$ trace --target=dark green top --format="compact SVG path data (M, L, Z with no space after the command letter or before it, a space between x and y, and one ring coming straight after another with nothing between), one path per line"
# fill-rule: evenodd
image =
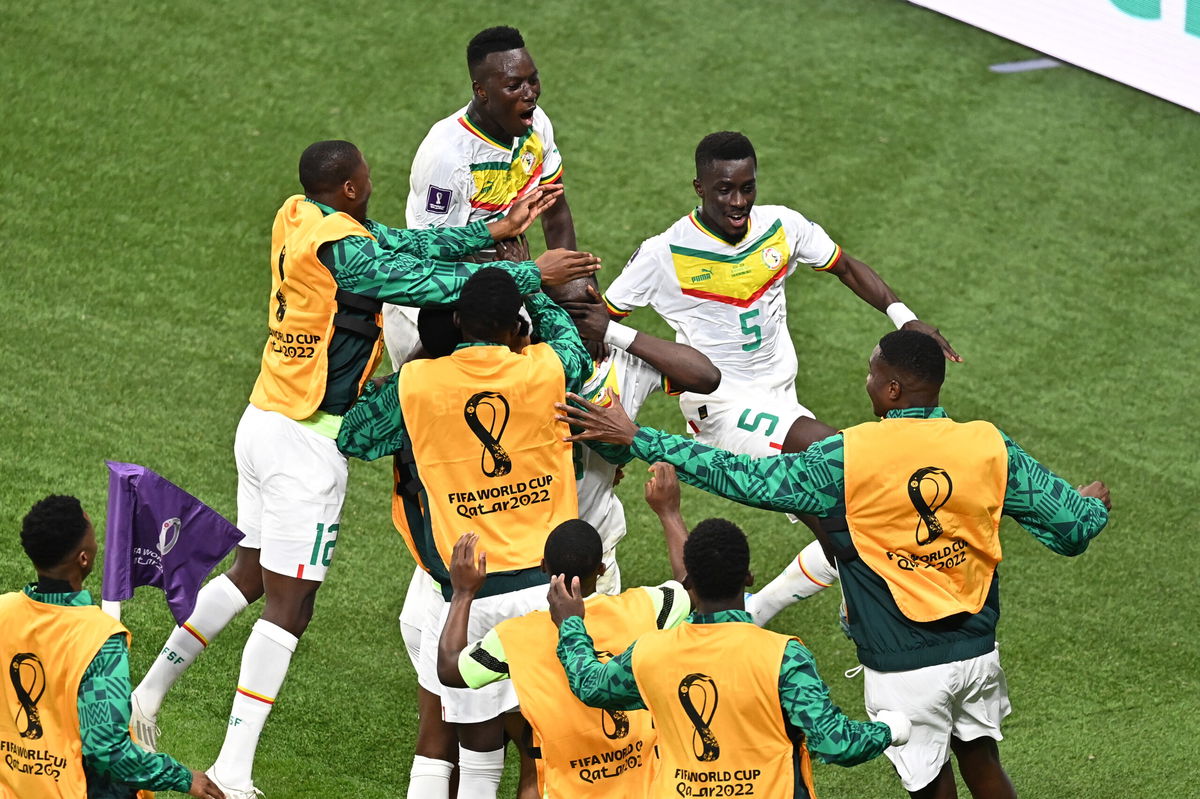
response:
M751 506L825 518L845 515L844 446L840 432L814 444L804 452L760 458L741 456L700 444L690 439L643 427L632 442L633 455L648 462L665 461L675 465L680 479L705 490ZM910 620L899 611L884 581L857 558L842 560L837 562L848 618L848 632L856 644L861 663L879 671L907 670L979 656L993 650L999 611L999 578L994 578L984 606L978 614L958 614L935 622L921 623ZM1064 556L1081 554L1107 523L1108 513L1100 499L1082 497L1070 484L1047 469L1002 432L1008 458L1008 481L1002 512L1015 520L1045 546ZM890 410L887 418L946 418L942 407ZM850 535L844 532L830 535L836 547L851 548Z
M812 654L800 641L793 639L787 642L781 664L778 684L781 707L786 723L805 734L808 751L826 762L850 767L880 755L891 743L890 727L880 722L861 722L850 719L830 701L828 687L817 672ZM560 628L557 653L567 675L571 691L586 705L613 710L634 710L647 708L634 678L632 658L637 642L607 662L600 662L581 616L566 618ZM708 614L692 613L684 624L753 623L751 615L743 610L729 610Z
M80 683L77 704L88 799L129 799L138 788L156 791L171 790L187 793L193 778L190 770L167 754L147 752L134 744L130 736L131 687L126 636L118 633L106 640L87 668ZM37 582L24 587L24 593L35 601L62 606L86 606L94 604L89 591L39 592Z
M392 228L369 219L363 224L376 239L360 236L352 236L323 245L318 251L318 258L329 270L340 289L384 302L415 307L453 303L471 274L485 266L497 267L511 273L523 294L535 292L540 288L540 272L532 261L516 263L501 261L486 264L456 263L456 259L495 245L483 220L461 227L432 228L416 230ZM352 405L358 394L358 383L376 342L360 335L335 328L329 347L329 375L325 396L318 410L341 415ZM373 316L344 307L341 312L373 322ZM326 215L336 212L324 204L308 199Z

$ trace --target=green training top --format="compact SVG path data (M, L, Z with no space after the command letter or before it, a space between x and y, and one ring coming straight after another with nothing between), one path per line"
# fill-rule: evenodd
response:
M471 274L487 265L501 268L513 276L522 294L536 292L540 286L540 273L534 262L456 263L457 259L493 245L494 241L482 219L464 227L432 228L416 230L392 228L369 219L363 224L377 240L361 236L352 236L323 245L318 251L318 258L329 270L340 289L389 303L416 307L453 303ZM338 415L344 413L357 397L359 380L375 343L362 336L335 328L329 347L329 374L326 391L319 410ZM347 307L340 311L373 323L373 316ZM309 198L327 216L335 210Z
M118 633L107 639L85 671L80 683L77 704L88 799L129 799L134 789L171 790L187 793L192 783L192 771L167 754L147 752L134 744L130 736L131 687L126 636ZM39 593L36 582L24 587L25 594L35 601L62 606L87 606L93 604L90 592Z
M851 767L878 756L891 744L891 729L883 722L861 722L850 719L830 700L827 686L817 672L812 654L803 644L793 639L786 644L778 682L781 707L785 721L804 732L808 750L825 762ZM561 624L557 653L564 667L572 692L586 705L613 710L646 709L633 673L632 658L637 642L604 664L597 657L582 617L572 615ZM751 615L743 610L727 610L709 614L691 613L685 624L714 624L726 622L753 622Z
M741 456L642 426L633 441L633 455L648 462L665 461L675 465L681 481L750 506L827 518L845 514L844 447L840 432L812 445L805 452L760 458ZM980 656L993 650L999 611L999 579L995 577L983 608L976 614L959 614L930 623L913 622L900 612L883 580L857 558L845 562L840 557L837 564L848 616L848 633L856 644L860 663L879 671L908 670ZM1082 553L1108 522L1108 513L1100 499L1083 497L1070 484L1048 470L1002 432L1008 456L1008 480L1002 512L1015 520L1045 546L1059 554L1073 556ZM890 410L886 418L946 418L943 407ZM832 533L833 544L845 550L852 546L849 532Z

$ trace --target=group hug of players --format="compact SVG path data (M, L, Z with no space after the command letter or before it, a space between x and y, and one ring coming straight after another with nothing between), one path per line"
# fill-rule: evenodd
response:
M961 360L943 337L906 307L873 269L842 251L820 227L789 207L756 205L756 156L747 137L727 131L704 136L695 152L697 208L640 246L601 298L594 276L600 261L577 247L552 125L540 106L538 72L516 29L491 28L472 38L467 50L472 102L433 126L414 157L405 230L368 219L369 164L348 141L317 142L299 160L302 193L286 200L272 227L269 333L257 382L237 430L238 526L245 534L232 567L204 586L191 619L175 630L133 695L133 727L144 746L155 747L157 715L169 688L232 618L265 594L265 606L247 641L223 747L208 775L227 797L254 797L252 766L258 740L333 557L346 488L347 457L394 459L393 519L416 561L400 624L420 685L420 720L408 797L495 797L509 739L532 765L519 788L525 796L811 796L810 754L848 767L886 753L912 796L955 796L951 752L974 797L1015 796L996 751L1009 700L997 652L999 517L1007 513L1056 553L1078 555L1108 522L1108 490L1099 482L1076 491L988 422L954 423L937 401L947 360ZM896 326L870 353L867 391L878 420L835 432L796 399L797 359L786 323L784 281L801 266L831 273ZM858 647L871 721L852 721L832 704L810 653L798 639L762 629L780 609L840 580L843 625ZM748 539L733 523L713 518L685 530L676 478L744 504L786 512L811 527L816 537L768 587L750 595ZM622 591L617 552L627 526L613 485L633 458L652 464L645 496L661 520L672 580ZM677 395L690 437L639 427L630 421L650 394L661 388ZM616 320L649 305L675 329L677 342L663 341ZM548 250L531 261L523 232L540 219ZM372 380L386 339L396 373Z

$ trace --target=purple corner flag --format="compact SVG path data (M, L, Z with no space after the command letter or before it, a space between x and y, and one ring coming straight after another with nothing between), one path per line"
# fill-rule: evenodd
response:
M198 592L204 579L245 535L215 511L151 470L135 464L106 461L110 473L102 596L107 602L131 599L135 586L150 585L164 590L169 608L181 626L194 609Z

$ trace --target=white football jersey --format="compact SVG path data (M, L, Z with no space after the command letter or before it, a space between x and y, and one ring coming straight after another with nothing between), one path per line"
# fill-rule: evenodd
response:
M581 455L583 470L582 475L577 481L579 515L601 533L604 552L611 550L624 535L626 530L622 505L613 489L616 467L585 444ZM657 390L664 388L664 379L660 372L641 359L621 349L610 347L608 356L598 364L580 391L580 395L593 402L599 401L606 388L611 388L629 417L634 419L647 398Z
M410 189L406 209L407 226L411 228L462 226L481 219L490 221L502 217L516 199L538 185L557 181L562 173L562 160L554 140L553 127L546 113L539 107L534 112L531 128L523 136L505 141L497 141L478 128L468 119L465 108L434 124L417 150L410 172Z
M756 390L793 393L797 369L796 352L787 328L783 279L803 263L818 271L835 266L842 252L821 227L795 211L782 206L755 205L745 235L739 243L731 245L706 228L696 210L642 244L604 294L611 313L622 317L638 307L649 305L675 330L677 341L691 346L708 356L723 374L719 395L753 384Z

